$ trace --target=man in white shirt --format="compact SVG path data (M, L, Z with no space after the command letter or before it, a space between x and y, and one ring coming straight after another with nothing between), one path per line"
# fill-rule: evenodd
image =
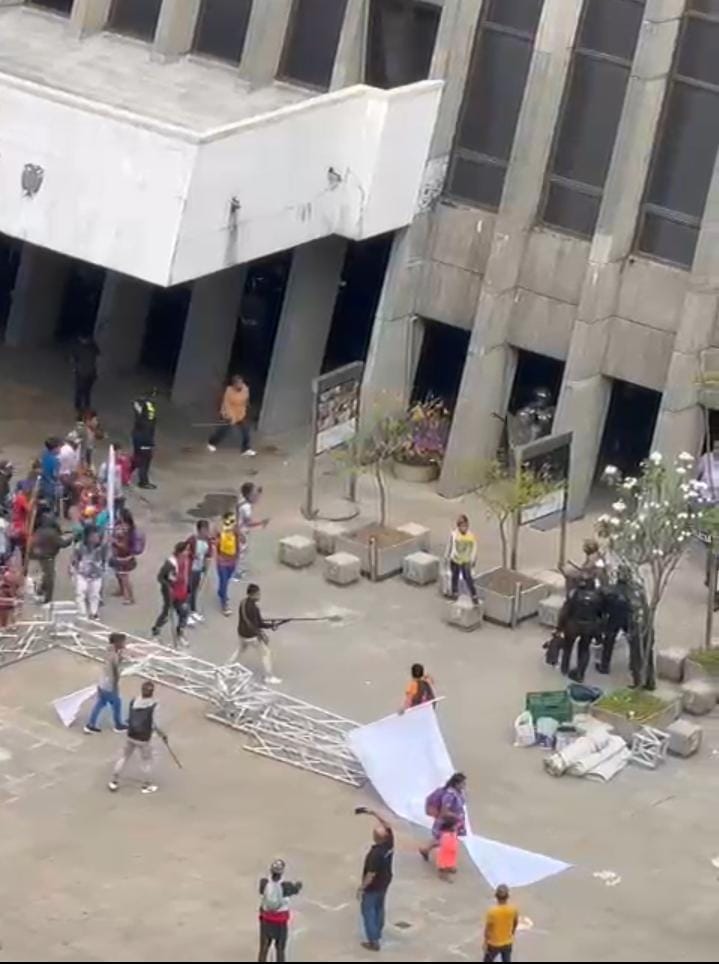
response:
M234 577L234 581L239 581L247 572L247 563L249 544L249 533L251 529L259 527L265 528L270 521L268 517L257 522L253 521L253 506L258 500L262 493L262 488L255 485L251 482L245 482L241 487L239 500L237 506L237 519L240 538L240 548L237 568Z
M62 486L63 515L68 518L73 492L73 483L80 465L79 435L73 431L68 434L58 452L59 468L59 480Z

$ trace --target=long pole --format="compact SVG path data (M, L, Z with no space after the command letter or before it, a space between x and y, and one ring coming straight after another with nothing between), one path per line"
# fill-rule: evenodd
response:
M708 563L707 567L708 579L708 590L706 611L705 632L704 649L711 649L713 633L714 607L716 595L717 569L717 562L714 536L710 536L707 550L708 554Z
M562 506L560 521L560 542L558 567L561 572L566 564L566 554L568 519L568 480L564 480Z

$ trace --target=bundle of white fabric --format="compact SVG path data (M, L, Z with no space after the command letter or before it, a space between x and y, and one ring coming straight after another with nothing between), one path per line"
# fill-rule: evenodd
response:
M610 779L626 765L631 754L624 740L619 736L611 733L607 730L598 730L589 735L580 737L561 751L552 754L545 758L544 765L547 772L554 776L560 776L566 773L580 777L585 776L591 779L606 781Z

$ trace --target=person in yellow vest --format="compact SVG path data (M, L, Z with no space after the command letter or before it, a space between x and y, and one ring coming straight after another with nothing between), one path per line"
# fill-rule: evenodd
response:
M459 593L460 576L464 582L475 605L479 602L473 576L473 569L477 556L477 543L476 538L469 528L469 521L467 515L463 514L458 517L456 527L451 533L445 557L449 560L451 575L451 598L457 600Z
M215 534L213 541L214 543L218 582L218 595L223 612L226 617L231 615L228 593L229 585L236 568L240 550L241 534L235 513L230 511L224 514L221 526Z

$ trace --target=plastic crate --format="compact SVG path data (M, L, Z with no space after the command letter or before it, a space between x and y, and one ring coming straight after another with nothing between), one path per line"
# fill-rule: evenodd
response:
M558 691L547 691L527 692L526 697L526 709L530 712L535 723L540 717L549 717L554 719L559 723L571 722L573 718L573 709L571 701L565 689Z

